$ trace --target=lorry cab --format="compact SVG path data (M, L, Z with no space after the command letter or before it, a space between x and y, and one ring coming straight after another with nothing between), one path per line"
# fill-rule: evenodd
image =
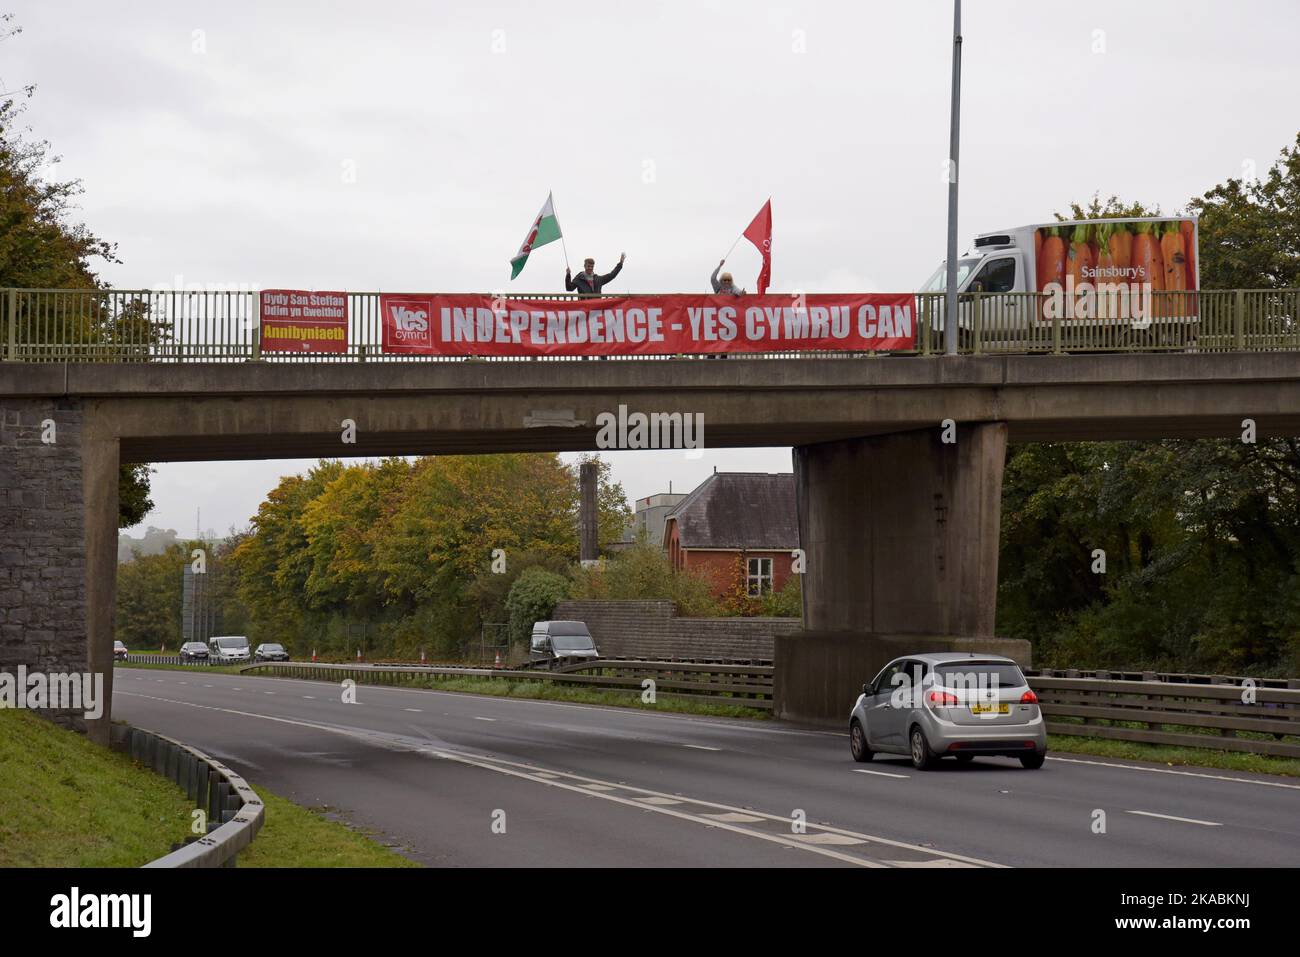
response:
M530 643L530 656L533 660L554 661L562 658L595 660L600 657L593 638L584 622L568 620L549 620L534 622Z
M1010 293L1035 291L1027 273L1028 263L1016 241L1013 230L977 236L973 250L958 259L958 292ZM941 264L919 291L925 293L945 293L947 278L946 262Z

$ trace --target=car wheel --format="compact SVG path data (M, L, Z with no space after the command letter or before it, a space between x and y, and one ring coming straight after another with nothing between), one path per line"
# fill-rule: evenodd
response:
M937 759L931 749L920 726L913 726L910 736L910 753L913 765L917 770L927 770L933 768L936 763Z
M1025 769L1037 769L1042 767L1045 761L1045 752L1032 752L1032 753L1020 756L1020 761Z
M956 754L956 759L959 764L967 764L974 760L974 755L970 754Z
M858 762L868 762L872 760L873 754L868 745L865 732L860 723L856 719L851 722L850 731L850 748L854 760Z

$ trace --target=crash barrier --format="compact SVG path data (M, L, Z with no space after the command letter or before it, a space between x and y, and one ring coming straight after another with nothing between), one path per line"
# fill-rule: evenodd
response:
M1250 678L1235 675L1159 672L1149 670L1135 671L1108 669L1043 669L1024 671L1027 676L1079 678L1096 678L1104 680L1143 681L1158 681L1170 683L1213 684L1233 684L1240 685L1249 680L1259 687L1300 689L1300 678Z
M206 815L207 833L176 848L170 853L143 866L151 868L190 868L235 867L237 854L250 844L264 823L265 809L262 801L242 777L197 749L151 731L124 725L112 725L110 746L175 782Z
M1039 673L1028 679L1039 700L1049 733L1088 736L1144 743L1182 746L1300 758L1300 689L1272 687L1249 679L1223 679L1222 683L1048 676Z
M261 663L242 666L240 672L317 680L353 680L358 683L397 686L435 685L440 678L479 677L525 681L548 681L555 684L581 686L639 695L649 689L645 682L652 679L656 697L687 699L771 711L773 668L770 664L703 664L674 661L655 662L613 660L561 663L549 669L522 669L405 665L356 665L309 663Z
M215 663L208 659L186 660L182 661L178 655L152 654L140 654L128 653L126 660L128 663L151 664L180 664L200 666L204 666Z

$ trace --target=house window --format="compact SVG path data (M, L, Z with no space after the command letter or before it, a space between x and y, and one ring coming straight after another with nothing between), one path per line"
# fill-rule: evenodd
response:
M765 593L772 591L773 580L772 563L772 558L749 558L747 562L747 593L749 597L760 597Z

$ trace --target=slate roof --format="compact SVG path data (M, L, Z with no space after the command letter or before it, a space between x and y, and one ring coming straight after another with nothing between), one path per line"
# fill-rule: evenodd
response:
M677 522L680 547L761 550L789 550L799 547L799 542L793 473L770 473L723 472L712 475L688 495L667 517Z

